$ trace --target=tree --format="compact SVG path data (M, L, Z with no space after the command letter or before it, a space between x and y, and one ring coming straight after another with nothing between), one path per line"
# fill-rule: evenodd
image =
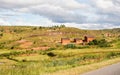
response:
M99 41L95 39L95 40L92 41L87 44L89 45L98 45Z
M61 28L67 27L64 25L60 25L60 29Z
M99 43L99 41L95 39L94 41L93 39L94 45L98 45Z
M110 47L110 44L104 39L100 39L102 40L94 40L88 43L88 45L96 45L100 47Z
M98 46L101 47L110 47L110 45L105 39L101 39L99 42Z

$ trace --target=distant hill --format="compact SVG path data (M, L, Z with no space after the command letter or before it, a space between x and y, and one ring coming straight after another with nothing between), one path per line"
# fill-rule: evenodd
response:
M84 30L76 28L70 27L61 26L45 27L40 27L24 26L1 26L0 29L0 48L14 48L25 49L23 48L27 49L43 46L55 47L60 41L61 38L65 38L65 37L73 39L74 38L81 38L83 39L85 35L91 35L96 37L96 39L100 39L103 38L109 40L109 41L114 39L120 37L120 28L111 29L97 30ZM24 41L22 42L20 44L20 41Z

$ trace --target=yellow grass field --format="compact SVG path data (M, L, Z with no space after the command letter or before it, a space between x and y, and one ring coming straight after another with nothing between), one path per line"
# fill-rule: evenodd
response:
M120 60L120 49L116 49L98 48L99 49L93 48L95 49L75 49L57 50L40 51L28 50L0 50L1 51L0 56L0 71L1 75L27 75L25 74L34 75L64 75L62 74L69 75L78 75L85 72L99 68L104 67L104 66L119 62Z

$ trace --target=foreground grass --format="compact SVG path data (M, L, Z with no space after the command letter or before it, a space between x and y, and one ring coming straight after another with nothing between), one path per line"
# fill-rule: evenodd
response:
M54 74L52 75L75 75L91 70L98 68L107 64L111 64L116 62L119 60L115 60L113 59L118 59L120 56L120 49L68 49L66 50L62 50L38 51L32 51L34 50L28 51L23 51L17 52L15 51L8 53L9 52L5 53L5 52L0 55L0 74L3 75L43 75L45 74L50 75ZM91 64L99 63L100 64L102 62L107 62L100 65L98 65L98 67L93 66L91 67ZM108 60L112 60L110 59L114 60L109 63ZM90 68L87 68L86 65L90 67ZM61 74L61 73L65 73L66 74ZM4 59L4 63L3 61Z
M98 69L103 67L117 63L119 63L120 62L120 58L114 58L116 59L112 59L104 61L101 62L88 65L85 65L78 67L70 69L58 71L54 73L52 73L50 74L51 73L47 74L44 75L79 75L86 72Z

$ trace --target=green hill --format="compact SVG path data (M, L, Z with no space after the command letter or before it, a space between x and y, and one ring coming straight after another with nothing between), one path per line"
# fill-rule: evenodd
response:
M101 39L103 38L109 41L111 41L115 39L119 38L120 34L119 35L120 31L120 28L112 29L96 30L84 30L76 28L60 26L46 27L39 27L23 26L1 26L0 29L0 48L9 48L9 49L13 48L20 49L24 48L29 49L36 47L45 46L52 47L56 47L56 45L57 45L59 41L60 43L61 38L65 38L65 37L73 39L74 38L81 38L83 39L85 35L91 35L96 37L96 39ZM107 36L108 33L111 36Z
M76 28L62 26L44 27L40 27L22 26L1 26L0 29L0 74L3 75L30 75L65 75L74 75L83 73L92 70L96 69L115 63L120 62L120 34L120 30L119 28L115 29L93 30L84 30ZM76 38L80 38L84 39L85 34L86 35L91 35L93 36L97 39L91 42L92 45L88 44L84 45L79 45L69 44L64 46L59 43L62 37L63 38L67 38L65 37L72 39ZM105 45L107 45L105 47L101 47ZM34 49L40 49L38 50L32 50ZM111 45L108 47L109 43ZM45 50L40 50L41 48ZM50 48L47 50L45 49Z

